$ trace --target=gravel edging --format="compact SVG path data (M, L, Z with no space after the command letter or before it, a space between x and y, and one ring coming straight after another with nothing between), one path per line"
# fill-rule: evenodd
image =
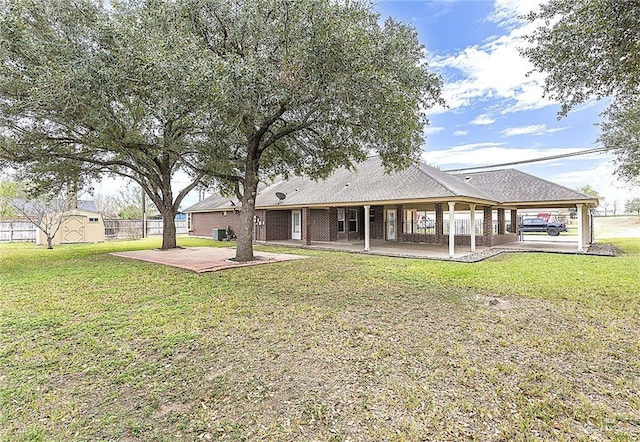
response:
M619 255L619 250L611 244L601 243L594 243L589 246L587 250L582 252L576 251L573 253L546 251L542 251L534 249L519 249L497 248L492 248L478 252L473 253L459 258L451 258L450 261L473 263L477 262L505 253L544 253L567 254L573 254L614 257Z
M336 252L382 256L399 258L420 259L457 262L466 263L476 263L499 255L505 253L544 253L574 255L585 255L614 257L619 255L620 251L616 247L611 244L603 243L594 243L589 246L586 251L580 252L576 249L575 252L545 251L533 248L529 249L518 249L494 247L455 258L445 257L419 256L408 254L379 252L375 251L347 250L338 248L324 247L318 247L302 245L278 244L279 247L286 247L298 249L303 249Z
M585 253L590 255L605 256L609 256L614 257L620 255L620 250L611 244L605 243L592 243L589 247Z

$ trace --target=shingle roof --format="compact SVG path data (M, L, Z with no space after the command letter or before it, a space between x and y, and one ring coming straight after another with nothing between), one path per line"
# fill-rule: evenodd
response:
M184 210L184 212L197 212L213 210L218 209L227 209L227 207L230 211L233 207L230 203L231 199L222 197L218 195L212 195L197 203L191 206ZM233 201L235 204L238 200L234 198Z
M454 175L422 163L410 167L404 170L386 174L380 156L373 156L356 166L355 170L340 168L325 180L314 180L304 177L291 177L287 180L277 180L259 191L256 201L256 207L326 205L424 199L462 198L484 201L490 204L522 202L594 200L593 198L570 189L513 169ZM230 210L240 205L237 199L214 195L184 210L187 212L196 212L216 210ZM276 197L277 192L285 194L286 198L282 202Z
M79 200L78 203L78 209L88 211L95 212L99 212L99 211L96 204L94 200Z
M594 200L594 197L583 194L577 191L514 169L503 169L492 171L469 173L457 175L461 179L493 196L496 200L502 203L552 201L567 201Z
M402 200L464 196L476 199L491 200L488 195L476 188L467 184L456 177L424 164L416 165L394 173L386 174L380 157L374 156L357 165L355 170L340 168L326 180L315 181L302 177L293 177L288 180L278 182L261 192L256 200L256 206L272 206L278 203L275 192L285 193L286 198L280 205L331 204Z

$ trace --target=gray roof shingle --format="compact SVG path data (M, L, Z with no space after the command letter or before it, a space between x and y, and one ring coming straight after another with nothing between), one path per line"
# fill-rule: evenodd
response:
M470 184L483 190L494 197L498 201L502 203L551 201L563 201L594 200L592 196L585 195L577 191L537 177L515 169L504 169L492 171L469 173L458 175L459 178L464 179Z
M386 174L380 156L373 156L356 166L355 170L340 168L325 180L313 180L306 177L291 177L287 180L277 180L261 189L256 199L256 207L323 205L335 205L353 203L368 203L423 199L462 198L485 201L492 204L535 201L562 201L593 200L593 198L559 185L513 169L454 175L422 163L410 167L404 170ZM237 199L214 195L184 210L187 212L197 212L217 210L230 210L241 205ZM282 202L277 198L276 192L285 193L286 197Z

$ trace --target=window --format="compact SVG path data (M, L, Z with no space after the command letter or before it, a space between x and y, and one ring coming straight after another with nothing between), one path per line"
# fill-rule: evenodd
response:
M96 223L99 222L99 218L89 217L88 220L90 222Z
M414 233L420 233L431 234L435 233L435 212L419 211L415 212L415 222Z
M345 209L343 208L338 208L337 210L338 228L338 232L342 233L343 232L345 231Z
M404 233L416 233L417 231L417 222L416 211L414 210L405 210L405 212Z
M349 231L352 232L356 232L358 231L357 216L357 209L349 209Z

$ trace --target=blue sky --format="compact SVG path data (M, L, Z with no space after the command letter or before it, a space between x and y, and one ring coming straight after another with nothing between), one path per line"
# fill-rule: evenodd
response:
M479 166L531 159L595 148L599 130L596 124L601 121L600 113L607 105L603 102L591 101L576 108L568 116L558 120L559 105L543 97L543 74L537 73L527 76L533 67L517 50L526 43L521 38L534 29L533 25L517 18L538 7L538 0L379 0L375 5L383 20L388 16L410 24L417 29L431 71L439 73L444 79L443 95L449 107L428 110L431 125L424 130L426 138L423 157L426 163L445 169ZM617 199L619 209L633 192L615 178L612 154L592 154L565 159L515 166L510 166L572 188L589 184L601 193L610 205Z

